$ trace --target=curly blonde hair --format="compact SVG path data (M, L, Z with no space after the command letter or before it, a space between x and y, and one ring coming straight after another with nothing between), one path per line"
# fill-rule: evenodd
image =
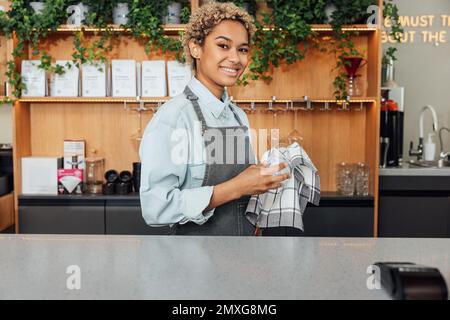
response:
M255 27L253 18L246 10L238 7L234 4L229 2L223 3L218 3L213 1L203 5L194 11L186 28L182 38L183 51L186 63L191 65L192 69L196 70L196 63L190 52L189 43L192 39L198 44L203 45L206 37L212 32L213 28L225 20L232 20L240 22L246 29L248 33L250 43L255 31Z

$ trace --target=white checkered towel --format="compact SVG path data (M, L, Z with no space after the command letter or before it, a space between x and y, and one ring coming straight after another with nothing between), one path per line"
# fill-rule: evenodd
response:
M246 211L246 218L254 225L261 228L272 227L294 227L303 230L302 216L306 208L308 202L318 206L320 199L320 179L317 170L304 150L299 144L295 142L286 148L274 148L265 152L262 159L263 162L267 162L271 165L283 162L287 162L293 173L290 179L286 180L280 188L270 190L263 194L257 195L253 195L250 199Z

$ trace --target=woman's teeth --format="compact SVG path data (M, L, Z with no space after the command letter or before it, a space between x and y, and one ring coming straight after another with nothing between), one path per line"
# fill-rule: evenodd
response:
M225 72L229 74L236 75L238 72L238 70L224 67L221 67L221 69L225 71Z

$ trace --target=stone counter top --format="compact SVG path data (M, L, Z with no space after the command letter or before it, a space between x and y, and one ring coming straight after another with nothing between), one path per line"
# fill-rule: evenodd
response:
M368 276L367 268L377 261L407 261L438 267L448 283L450 279L450 239L383 239L341 238L240 237L128 236L25 235L0 235L0 299L316 299L385 299L389 298L383 290L368 290L367 285ZM67 289L67 280L78 267L80 272L80 290Z

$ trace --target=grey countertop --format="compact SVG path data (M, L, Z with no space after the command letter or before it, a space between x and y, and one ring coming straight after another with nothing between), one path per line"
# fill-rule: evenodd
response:
M238 237L125 236L32 235L0 235L0 299L316 299L384 299L389 298L383 290L368 290L367 285L368 276L367 269L372 263L379 261L408 261L438 267L449 284L450 276L450 239L395 239L343 238ZM74 265L79 266L81 289L68 290L66 282L75 276L67 273L67 268Z
M411 166L411 167L406 164L400 167L386 168L379 168L379 176L450 176L450 167L440 168L423 168Z

